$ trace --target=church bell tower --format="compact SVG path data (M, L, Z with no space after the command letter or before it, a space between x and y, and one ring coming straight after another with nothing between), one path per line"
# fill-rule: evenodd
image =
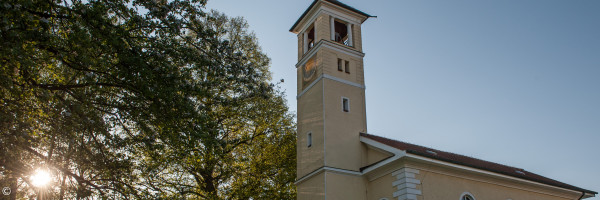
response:
M361 33L361 24L371 16L336 0L315 0L301 16L289 31L297 34L298 40L297 87L297 120L298 124L297 137L297 184L298 199L366 199L364 181L359 169L363 167L364 148L359 139L359 132L367 132L365 101L365 95L364 72Z

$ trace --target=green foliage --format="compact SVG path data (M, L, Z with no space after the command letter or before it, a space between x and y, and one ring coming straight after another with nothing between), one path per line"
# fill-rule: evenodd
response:
M197 0L73 1L6 0L0 4L0 185L13 187L11 199L43 196L55 199L80 199L91 198L114 199L295 199L295 126L282 94L276 86L270 83L269 60L259 47L253 34L247 31L248 26L242 18L229 18L215 11L206 12L202 9L206 2ZM53 175L53 183L43 188L33 188L30 182L31 173L38 168L48 169Z

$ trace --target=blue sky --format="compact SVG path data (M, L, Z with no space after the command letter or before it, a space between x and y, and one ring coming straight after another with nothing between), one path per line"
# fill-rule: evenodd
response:
M409 0L341 0L347 4L377 17L368 20L362 25L365 71L368 131L373 134L517 167L573 185L596 191L600 191L600 75L600 1L590 0L569 1L561 0L497 0L429 0L425 1ZM285 79L283 86L287 94L288 104L295 113L297 44L296 35L287 31L313 0L211 0L206 8L219 10L230 16L243 16L257 36L264 52L272 59L273 80Z

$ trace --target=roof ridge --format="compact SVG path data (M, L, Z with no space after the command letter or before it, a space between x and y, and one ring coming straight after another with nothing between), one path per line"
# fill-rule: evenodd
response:
M484 160L477 158L435 149L423 146L388 138L383 137L361 132L360 136L369 138L381 143L406 152L409 153L434 159L455 164L505 175L545 184L567 189L594 194L598 194L597 192L581 188L546 177L520 168ZM432 150L435 154L428 152Z
M516 169L517 170L526 171L524 169L508 165L503 164L496 162L484 160L473 156L468 155L464 155L456 153L448 152L450 151L445 151L433 148L408 142L392 139L379 136L366 133L362 133L375 137L379 137L380 138L403 143L419 147L426 149L440 152L449 154L461 156L486 162L504 166Z

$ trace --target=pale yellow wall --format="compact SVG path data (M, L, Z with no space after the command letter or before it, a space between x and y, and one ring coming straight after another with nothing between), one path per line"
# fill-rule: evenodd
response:
M314 176L307 180L302 182L297 185L297 199L300 200L324 200L325 198L325 173L321 173L315 176Z
M359 132L366 132L366 116L364 96L364 89L327 79L322 79L298 99L298 145L298 178L316 169L320 166L327 166L358 171L362 164L361 152L362 148L359 138ZM323 47L316 55L317 70L315 76L319 77L324 73L363 85L362 60ZM351 73L339 72L337 68L337 57L350 61L351 67ZM346 113L342 111L342 96L350 99L350 112ZM306 134L309 130L313 132L313 147L305 148L306 140ZM302 87L302 71L300 66L298 70L298 94L307 88ZM324 150L315 150L321 142L327 145ZM323 163L318 163L323 155L318 157L317 153L324 153L325 159ZM306 118L311 118L312 124L304 123ZM324 130L326 134L323 142L321 138ZM306 117L309 113L314 117ZM324 119L322 123L315 122ZM306 148L310 152L303 152Z
M325 143L326 147L325 154L325 165L348 170L358 171L361 166L361 150L362 146L359 137L359 132L366 132L366 117L364 103L364 89L352 86L329 79L324 79L325 87L325 97L324 101L325 119ZM350 112L342 112L342 97L349 97L350 108Z
M362 52L362 41L361 28L361 24L354 24L353 31L353 36L354 34L353 40L354 48L357 50Z
M375 163L379 162L392 156L393 156L393 154L386 152L382 150L375 149L363 144L363 159L362 166L369 166Z
M370 181L367 188L367 195L369 200L378 200L382 198L387 198L391 200L394 199L393 196L393 192L394 192L396 188L392 184L393 181L395 181L395 177L390 174L392 173L388 173L388 174Z
M316 21L315 19L315 24L317 28L316 31L316 42L318 42L322 40L330 40L330 28L329 23L330 25L329 19L329 15L322 13L317 17Z
M323 82L321 79L315 86L310 89L299 98L297 102L298 106L298 117L297 148L297 177L300 178L309 173L323 166L324 162L323 154L324 156L323 111ZM307 147L307 137L306 135L309 131L312 132L312 138L313 142L311 147Z
M453 168L443 167L436 164L410 161L395 162L390 165L381 168L367 176L369 181L368 190L368 195L370 200L377 200L388 195L392 195L396 188L389 189L392 183L397 178L391 175L392 172L405 167L420 170L415 179L421 180L421 184L417 185L417 189L422 191L422 195L417 196L419 200L459 200L460 196L465 192L469 192L478 200L557 200L577 199L581 194L577 192L570 191L521 182L512 180Z
M494 180L488 179L476 180L472 180L431 171L421 170L417 178L421 180L421 185L417 188L422 190L423 195L420 199L424 200L425 199L456 199L458 200L463 192L470 192L476 199L487 200L505 200L509 199L516 200L559 200L574 199L578 197L573 195L560 197L554 195L565 195L563 194L543 194L544 190L537 190L541 192L535 192L518 189L519 188L524 187L519 184L509 187L500 185Z
M350 63L353 70L352 69L351 74L353 73L354 75L353 74L356 83L358 83L364 85L364 70L363 59L361 58L352 57L348 59L350 59Z
M546 199L550 200L557 199L576 199L581 194L566 191L561 189L553 189L537 185L527 184L513 180L505 179L501 179L493 176L474 173L462 170L458 170L434 165L415 162L411 162L406 165L416 168L422 171L417 178L421 179L421 185L423 188L423 194L436 194L440 196L454 195L460 191L459 195L466 191L471 193L478 199L505 200L509 198L516 200L523 199L534 200L538 200Z
M327 48L322 48L321 52L319 52L321 56L324 65L323 72L332 76L353 82L364 86L364 74L363 63L362 58L358 58L338 51ZM345 73L345 71L338 71L338 58L342 59L349 62L350 66L350 73Z
M322 50L316 53L317 71L316 73L317 77L322 75L325 72L323 71L325 67L324 66L324 60L326 59L325 55L324 55Z
M334 172L326 172L326 176L325 179L326 183L326 187L327 199L336 200L366 200L366 186L365 182L364 177L345 174L341 174Z
M303 83L301 65L297 69L297 94L300 95L297 102L298 116L297 151L297 177L301 178L325 166L329 167L354 171L358 172L362 166L363 162L370 162L381 157L381 153L363 150L364 147L359 140L359 132L366 132L366 114L365 110L364 89L329 79L316 79L316 84L309 88L310 83ZM301 182L297 185L298 199L323 199L326 192L329 199L366 200L366 181L363 177L329 172L323 172ZM323 48L315 54L316 68L315 78L326 74L363 85L364 79L362 58L355 58L328 48ZM315 29L315 42L317 43L322 40L330 40L331 36L330 18L328 14L322 13L314 19L316 9L312 10L298 26L302 28L314 25ZM308 55L304 53L303 34L305 30L298 30L298 62ZM350 74L337 71L337 57L350 61ZM354 47L347 47L360 49L360 26L354 25L353 30L353 41ZM342 111L342 96L350 99L350 112L348 113ZM354 18L362 18L356 14L333 7L338 11ZM312 132L312 147L307 147L307 132ZM370 161L362 156L367 154L372 154Z
M306 138L305 136L308 131L313 131L313 138L314 142L321 142L320 138L323 130L326 132L324 141L327 146L323 150L325 158L324 165L333 167L358 171L362 164L361 152L362 148L359 138L359 132L366 132L366 115L364 93L364 89L329 79L323 79L311 88L298 99L298 116L299 118L298 133L299 149L298 147L299 159L315 159L314 154L310 153L302 152L304 148L300 145ZM322 48L315 56L317 66L315 76L318 77L324 73L359 84L363 84L363 80L362 59L353 57L327 48ZM315 169L317 163L312 161L308 161L298 160L298 176L300 177ZM351 69L351 74L337 71L337 58L341 58L350 61ZM317 120L324 119L323 124L314 124L311 126L301 121L308 112L315 116L319 115L321 118L311 118L311 120ZM347 113L342 111L342 96L350 99L350 112ZM298 70L298 94L307 88L302 87L302 71L300 66ZM313 105L312 109L306 109L308 105ZM322 107L313 106L318 104ZM318 151L310 149L315 153ZM311 83L305 83L307 86ZM325 110L319 110L317 108Z

